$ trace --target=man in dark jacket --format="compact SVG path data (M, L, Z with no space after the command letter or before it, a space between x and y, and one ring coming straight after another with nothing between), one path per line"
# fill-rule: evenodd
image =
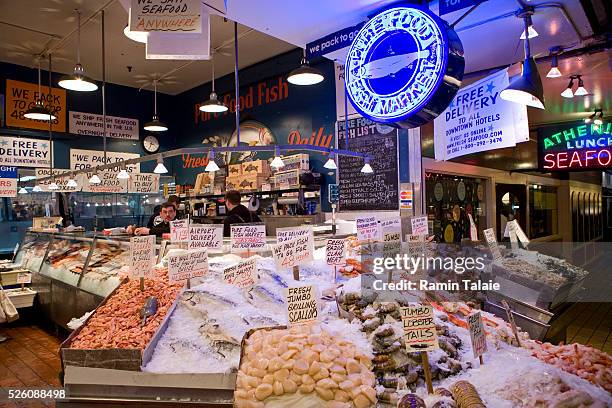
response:
M156 206L155 206L153 215L149 218L147 225L148 228L151 228L161 222L160 211L161 213L161 206L160 205ZM177 195L170 195L168 198L167 202L174 203L176 212L178 212L178 207L180 199Z
M231 224L237 224L261 222L261 220L255 213L248 210L245 206L241 204L241 196L239 192L235 190L226 191L225 198L225 204L228 212L224 220L224 236L228 238L231 234Z
M127 227L126 230L128 234L143 235L154 235L161 237L165 233L170 233L170 221L174 220L176 216L176 212L175 203L167 202L162 204L159 218L156 218L152 227L137 227L132 225Z

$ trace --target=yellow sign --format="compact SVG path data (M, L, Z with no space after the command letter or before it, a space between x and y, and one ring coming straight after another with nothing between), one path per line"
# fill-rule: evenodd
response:
M57 117L52 122L52 130L59 132L66 132L66 90L58 88L51 88L51 96L48 87L42 87L41 95L39 96L38 85L30 83L6 79L6 126L44 130L48 130L49 126L47 121L28 119L23 116L27 110L34 106L36 101L41 97L45 107L49 109Z

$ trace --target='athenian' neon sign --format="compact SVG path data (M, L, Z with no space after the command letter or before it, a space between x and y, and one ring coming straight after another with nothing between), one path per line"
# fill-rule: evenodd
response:
M359 31L352 43L346 59L345 80L348 96L358 112L375 121L407 127L419 126L432 120L446 108L456 93L461 83L464 68L463 49L458 37L448 24L427 10L412 6L401 6L388 9L371 18Z
M563 128L547 136L541 134L539 142L539 158L540 168L550 171L561 170L587 170L601 168L612 168L612 122L605 122L601 125L585 124Z

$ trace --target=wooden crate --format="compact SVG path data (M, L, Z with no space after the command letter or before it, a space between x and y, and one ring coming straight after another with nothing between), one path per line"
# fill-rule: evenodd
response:
M232 177L228 176L225 180L225 185L226 191L233 190L239 190L239 186L241 181L242 181L242 176L236 176Z
M228 165L228 176L232 176L231 177L242 175L242 165L240 164L232 164Z
M281 159L283 160L284 166L276 171L276 173L292 170L301 170L302 172L310 170L309 161L309 154L293 154L295 155L282 156Z
M247 175L243 175L239 184L239 191L256 191L261 190L261 185L269 180L267 176L261 176L257 174L249 174Z
M299 169L295 169L293 170L278 172L273 176L273 184L275 189L288 188L296 188L300 186L300 175L303 171Z
M271 172L269 164L266 160L255 160L253 161L245 162L241 164L242 168L242 175L251 175L270 176Z

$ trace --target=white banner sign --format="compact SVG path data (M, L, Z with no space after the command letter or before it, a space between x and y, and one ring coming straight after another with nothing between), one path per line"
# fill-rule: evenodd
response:
M106 156L106 163L104 159L104 152L100 150L70 149L70 169L74 170L78 170L90 168L107 164L140 157L140 155L136 153L116 152L111 152L107 151ZM140 173L140 163L127 165L127 171L130 173ZM118 166L112 169L116 174L120 169Z
M485 330L481 314L479 311L468 316L467 320L469 329L472 347L474 358L477 358L487 351L487 347Z
M71 171L66 169L52 169L52 171L48 168L36 168L35 171L35 176L37 180L48 177L48 176L52 175L56 176L55 181L59 188L56 190L49 190L49 186L54 180L48 180L41 182L36 181L36 185L40 186L43 191L47 192L51 191L60 192L74 192L81 191L84 177L76 176L75 175L74 180L78 185L75 187L70 187L67 185L70 177L62 177L61 175L65 173Z
M208 256L206 248L201 250L189 251L186 253L174 255L170 255L168 258L168 274L170 282L183 281L196 277L200 277L205 275L209 272Z
M103 137L103 115L98 114L73 111L69 111L69 132L78 135ZM139 140L139 123L138 119L126 118L106 115L106 133L107 137L113 138L135 140Z
M473 153L514 146L518 143L529 140L529 133L526 106L501 99L500 92L508 86L509 82L507 70L502 70L465 87L459 90L447 109L434 120L435 154L436 160L445 160Z
M88 181L93 176L93 172L84 173L79 175L82 181L77 181L77 183L81 183L83 192L102 193L123 193L127 192L128 179L118 179L116 171L101 171L96 173L102 182L98 184L93 184Z
M188 249L197 249L201 248L214 249L221 249L223 244L223 225L219 224L215 225L207 225L191 224L189 227L189 240Z
M155 249L156 237L153 235L144 236L132 237L130 240L130 260L131 258L130 276L135 278L140 277L152 277L155 273L153 268L155 260Z
M49 167L50 163L51 149L52 144L46 140L0 136L0 165L6 165L22 167Z
M138 193L157 194L159 191L159 187L160 175L153 173L132 173L130 178L128 180L128 193Z
M132 0L129 17L130 31L153 32L199 33L202 33L202 4L201 0L175 0L171 1L165 0Z
M434 321L433 309L431 305L421 305L413 307L401 307L401 314L404 330L404 339L407 352L414 352L431 351L439 348L437 333Z

